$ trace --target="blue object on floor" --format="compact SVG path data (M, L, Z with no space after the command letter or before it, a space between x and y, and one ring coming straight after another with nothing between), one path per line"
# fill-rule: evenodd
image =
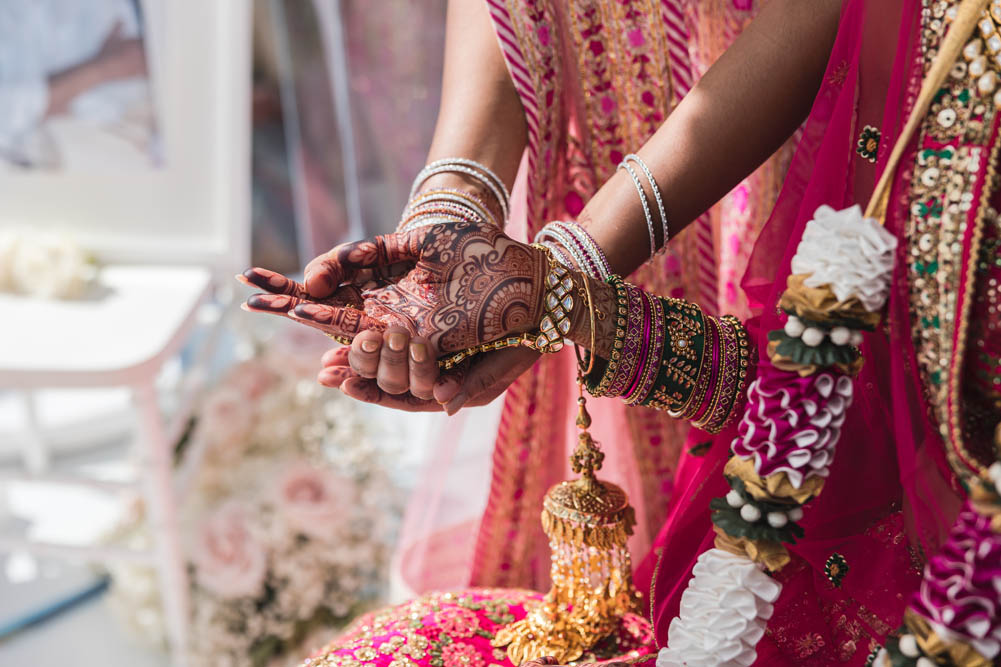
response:
M110 578L107 574L98 577L93 581L55 600L5 622L0 627L0 641L6 640L21 631L33 626L44 622L87 601L104 593L110 585Z

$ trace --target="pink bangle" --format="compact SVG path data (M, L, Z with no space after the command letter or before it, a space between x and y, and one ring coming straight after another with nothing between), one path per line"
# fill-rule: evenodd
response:
M664 319L663 302L653 294L646 294L651 307L652 326L651 333L652 338L645 361L643 371L634 391L626 399L627 403L633 405L645 401L652 391L660 372L660 364L664 353L666 328Z

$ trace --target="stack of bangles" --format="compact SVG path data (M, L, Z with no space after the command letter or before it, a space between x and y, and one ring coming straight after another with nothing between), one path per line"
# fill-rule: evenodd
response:
M754 351L744 326L733 316L712 317L705 314L696 304L678 299L656 297L612 275L607 282L616 288L617 302L615 335L609 360L598 359L590 373L585 376L585 385L591 395L622 397L629 405L641 405L667 411L673 417L691 421L695 426L710 433L720 433L738 412L745 393Z
M398 231L403 232L430 225L460 222L487 223L503 229L510 208L510 195L502 180L489 168L475 161L462 158L447 158L430 163L419 172L412 185L410 199L402 215ZM471 192L455 189L431 189L420 191L420 187L431 177L442 173L460 173L473 179L495 198L502 212L502 219L498 219L482 199Z

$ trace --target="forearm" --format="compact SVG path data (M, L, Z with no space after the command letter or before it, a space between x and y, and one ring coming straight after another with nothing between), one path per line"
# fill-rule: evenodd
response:
M492 169L510 189L515 178L527 140L527 128L521 103L509 74L484 2L480 0L450 0L448 8L445 57L441 106L427 162L450 157L459 157L475 160ZM446 173L432 176L421 188L452 188L470 191L478 195L493 208L494 203L492 195L473 179L459 173Z
M733 45L695 86L648 142L637 151L650 168L660 188L671 234L675 235L758 167L786 140L805 119L819 87L837 29L842 0L771 0ZM634 183L621 169L592 198L578 219L605 251L613 271L626 276L649 258L649 243L645 216ZM659 214L647 189L658 241L662 244Z

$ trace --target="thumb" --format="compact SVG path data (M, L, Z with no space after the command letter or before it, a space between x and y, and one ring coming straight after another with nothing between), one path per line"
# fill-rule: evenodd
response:
M472 366L462 379L461 384L455 394L448 401L441 401L448 415L453 415L473 398L479 396L497 385L499 380L510 365L510 361L506 359L506 355L495 352L481 358ZM434 395L438 398L438 392Z

